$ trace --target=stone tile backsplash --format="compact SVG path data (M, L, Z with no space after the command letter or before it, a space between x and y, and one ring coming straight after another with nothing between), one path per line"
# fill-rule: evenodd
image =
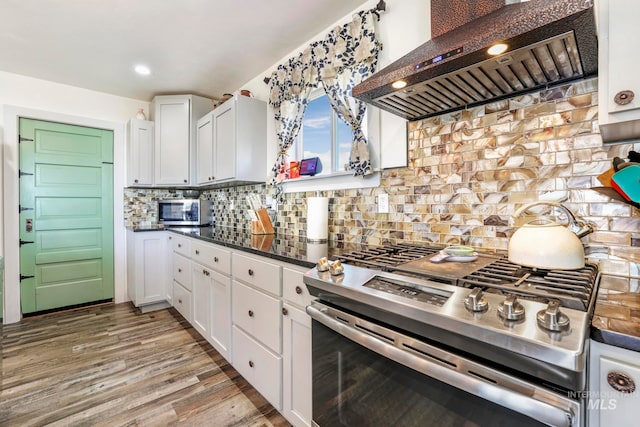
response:
M511 215L523 204L543 200L561 202L579 216L595 225L597 231L582 240L594 249L594 258L608 254L607 262L600 262L605 274L640 278L640 210L615 200L593 189L601 185L596 177L610 168L614 156L625 158L630 150L640 151L640 143L603 145L599 134L597 120L597 79L588 79L543 91L435 117L408 123L408 167L383 170L380 188L322 191L320 195L330 197L329 239L337 245L355 243L375 245L404 242L432 243L441 245L464 244L491 251L506 251L509 238L515 229ZM245 198L248 193L260 193L264 202L269 189L263 184L202 191L201 197L213 200L213 217L216 225L242 229L250 228ZM276 212L270 211L279 236L304 237L306 225L306 198L314 193L288 193ZM155 213L152 201L166 196L175 197L180 191L127 189L125 193L125 220L127 224L142 220L153 221ZM376 194L389 193L390 213L377 213Z

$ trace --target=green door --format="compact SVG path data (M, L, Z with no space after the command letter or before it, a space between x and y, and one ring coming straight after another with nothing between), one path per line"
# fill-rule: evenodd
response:
M113 248L113 135L112 131L20 118L20 264L22 313L29 313L114 298Z

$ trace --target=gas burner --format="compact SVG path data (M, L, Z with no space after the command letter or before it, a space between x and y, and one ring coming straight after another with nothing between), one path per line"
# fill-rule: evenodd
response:
M411 245L410 244L398 244L394 245L386 245L381 247L369 248L361 250L348 252L341 255L334 256L334 259L354 265L364 267L381 269L385 271L394 266L413 260L436 254L442 249L438 247Z

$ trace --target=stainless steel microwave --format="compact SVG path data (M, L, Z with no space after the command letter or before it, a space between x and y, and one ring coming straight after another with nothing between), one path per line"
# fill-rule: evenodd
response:
M198 226L208 225L210 223L211 207L211 202L207 200L193 199L169 199L158 201L158 219L160 223L165 225Z

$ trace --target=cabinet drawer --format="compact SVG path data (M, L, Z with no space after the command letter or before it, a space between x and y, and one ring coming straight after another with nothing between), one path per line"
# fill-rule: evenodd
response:
M233 253L232 271L234 279L240 280L253 286L259 288L275 295L281 295L281 267L277 265L248 256Z
M173 279L178 282L188 290L191 290L192 286L191 273L191 263L189 259L174 252L173 257Z
M192 305L191 292L183 287L178 283L174 281L173 286L173 305L180 313L185 319L191 323L192 319Z
M231 255L229 251L219 247L197 241L193 241L191 244L191 259L202 265L209 267L223 274L230 275L231 265Z
M282 409L281 400L281 372L282 368L281 357L273 354L238 328L234 326L232 331L234 347L233 365L236 370L278 410Z
M186 237L179 236L174 234L170 236L172 243L173 251L183 255L187 257L191 257L191 252L190 247L191 243L191 239Z
M306 286L303 282L303 272L287 268L283 268L283 296L285 300L302 308L306 307L314 298L310 295Z
M276 353L280 353L281 345L280 325L281 319L281 301L277 299L236 281L233 281L232 288L232 315L233 323L237 325L251 335L255 337Z

